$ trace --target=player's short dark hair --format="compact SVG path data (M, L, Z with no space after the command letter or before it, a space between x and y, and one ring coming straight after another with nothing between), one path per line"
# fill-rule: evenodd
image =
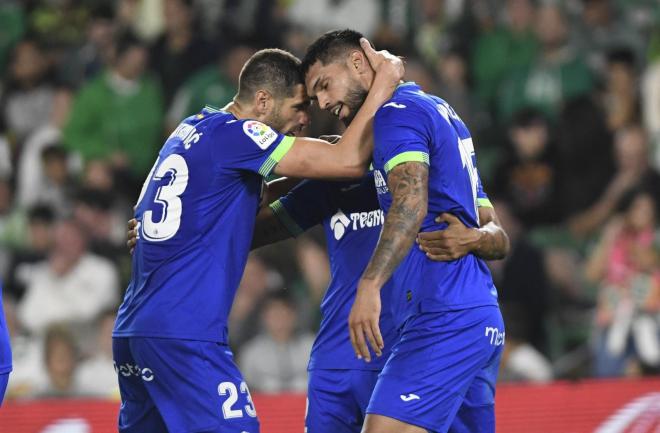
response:
M348 29L330 31L324 34L315 41L309 46L303 59L301 68L303 75L306 75L312 65L319 61L324 65L343 59L343 57L348 50L361 49L360 40L363 36L360 32Z
M278 98L292 96L295 85L304 83L300 68L300 60L289 52L279 49L262 49L254 54L244 65L239 76L239 89L237 95L238 100L246 101L253 97L254 93L261 89L266 90Z

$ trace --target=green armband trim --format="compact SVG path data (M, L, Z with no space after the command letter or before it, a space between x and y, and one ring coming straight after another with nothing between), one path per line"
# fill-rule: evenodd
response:
M279 199L269 205L269 206L279 220L290 233L294 237L299 235L303 233L304 231L293 219L285 208Z
M491 202L488 198L478 198L477 201L477 206L480 207L489 208L493 208L493 206Z
M264 162L260 168L258 172L264 177L269 176L275 167L291 148L296 138L289 136L285 136L270 155Z
M419 151L408 151L399 154L390 159L384 166L384 169L387 174L390 171L396 166L402 163L409 162L421 162L429 165L429 157L428 153Z

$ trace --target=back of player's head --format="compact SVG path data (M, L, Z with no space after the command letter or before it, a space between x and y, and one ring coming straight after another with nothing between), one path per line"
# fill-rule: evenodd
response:
M255 53L244 65L239 76L239 87L237 99L241 101L250 101L258 90L266 90L276 98L289 97L293 96L295 86L304 83L300 68L300 60L289 52L279 49L264 49Z
M303 75L306 75L311 66L319 60L323 66L333 62L341 61L349 51L357 49L361 51L360 40L363 36L360 32L348 29L330 31L321 36L309 46L302 61L302 69Z

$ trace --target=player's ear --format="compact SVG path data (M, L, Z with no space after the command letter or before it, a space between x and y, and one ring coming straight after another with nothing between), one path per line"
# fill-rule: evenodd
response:
M351 71L353 71L359 75L365 74L365 68L371 68L369 63L364 53L360 50L356 50L351 51L349 55L348 66Z
M255 100L254 98L255 106L255 110L259 116L267 115L272 111L274 104L274 99L271 93L265 90L258 90L255 94Z

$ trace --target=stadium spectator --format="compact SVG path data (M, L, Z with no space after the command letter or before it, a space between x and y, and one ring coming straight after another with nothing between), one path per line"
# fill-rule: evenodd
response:
M106 3L101 3L90 9L85 28L86 37L66 47L58 66L58 77L60 81L66 83L73 88L77 88L100 72L110 64L114 37L117 26L112 7Z
M75 383L76 381L82 394L102 397L115 397L119 393L118 389L117 374L114 369L113 365L112 348L112 331L116 317L115 308L104 311L98 316L96 327L96 339L91 356L81 362L76 372Z
M6 270L9 248L15 248L23 244L24 240L23 237L25 224L24 213L14 205L13 192L10 179L6 178L0 178L0 270Z
M534 382L547 382L553 379L553 372L551 362L528 341L528 330L526 326L529 321L528 317L531 313L526 311L521 305L510 304L501 306L506 325L506 338L498 377L498 381L507 382L529 381Z
M236 294L229 319L230 340L233 353L239 353L242 345L259 333L259 323L254 319L258 317L263 306L263 300L269 292L283 289L281 276L268 267L264 261L257 254L251 254L248 258L243 276Z
M265 305L261 317L263 331L245 345L239 359L239 364L246 380L253 390L268 393L274 393L290 391L305 392L307 384L307 363L313 341L313 335L305 333L296 334L296 324L297 314L294 302L281 292L270 296Z
M490 31L485 32L475 41L472 62L472 73L475 83L475 93L482 103L490 108L494 105L498 90L503 81L507 79L508 74L517 68L525 67L536 57L538 49L538 43L533 30L535 6L531 0L506 0L505 17L502 23Z
M513 118L508 131L509 141L508 153L496 169L493 187L493 194L508 201L517 217L529 228L561 222L564 211L561 206L561 174L556 147L550 136L551 132L547 121L542 113L534 109L526 109L517 113Z
M603 96L603 106L606 112L608 127L612 132L640 122L640 104L638 90L637 76L634 53L630 49L616 48L607 52L606 63L604 70L605 74L605 88Z
M33 265L46 259L52 240L52 229L55 216L53 211L50 207L43 205L37 205L27 210L27 231L25 235L25 244L20 246L13 252L7 273L8 277L5 292L13 296L16 300L20 300L24 294L25 290L30 278L30 273Z
M341 1L329 0L321 0L314 2L302 0L293 0L287 10L288 19L293 23L305 28L313 35L319 34L338 28L360 28L366 36L373 35L378 25L378 5L376 0L345 0Z
M43 182L40 186L40 188L33 197L33 201L26 204L31 205L38 203L42 203L49 206L54 209L57 215L64 216L68 213L71 206L70 198L74 188L74 180L70 174L68 165L69 157L67 150L60 143L56 143L42 149L41 156L43 178Z
M544 265L544 253L530 242L521 221L516 217L511 206L505 201L497 199L494 204L503 228L509 236L510 246L510 252L503 260L488 262L498 291L500 303L504 313L508 311L514 312L517 330L511 337L517 338L519 343L529 343L538 350L546 351L548 340L544 324L544 319L550 311L550 290ZM508 320L505 313L505 319L508 325ZM507 331L507 340L510 335Z
M25 295L19 304L18 316L23 326L29 331L36 334L44 333L46 328L53 323L65 321L78 324L80 328L89 328L94 318L103 310L116 304L119 292L116 269L108 260L89 253L87 249L87 240L74 220L61 220L54 227L52 247L46 260L33 265L30 270Z
M5 317L10 337L10 343L12 348L13 370L10 376L6 397L9 399L22 398L36 395L38 389L43 389L48 380L44 363L43 338L30 336L25 329L21 327L17 317L17 304L11 296L3 296L3 305Z
M552 119L556 118L564 102L589 92L593 89L593 79L588 67L569 43L569 31L564 13L558 4L550 3L538 7L535 19L535 30L540 46L537 56L527 65L510 72L507 82L503 84L498 97L498 110L501 118L505 120L520 109L531 105L541 110Z
M657 53L643 73L640 93L642 104L642 114L644 125L650 136L652 145L652 164L656 169L660 169L660 53ZM660 32L659 32L657 45L660 49Z
M164 0L164 5L165 32L154 44L150 51L151 68L154 74L158 76L162 85L164 100L166 107L170 103L175 93L184 82L197 71L206 65L214 58L212 45L204 39L202 34L196 30L194 9L192 0Z
M70 149L80 153L85 161L101 158L111 161L115 167L131 170L127 173L135 176L142 181L153 164L157 141L160 137L163 107L159 87L155 81L145 73L147 61L147 49L140 41L130 34L123 34L116 39L114 49L114 57L111 68L85 84L76 96L69 121L64 131L64 144Z
M627 192L639 187L648 187L655 200L659 200L660 194L660 175L651 166L649 162L649 155L648 140L644 131L639 125L633 125L617 132L614 145L616 172L600 197L594 204L585 211L571 217L567 223L572 233L578 236L587 236L592 234L599 228L612 216L620 202Z
M47 382L36 389L36 397L43 398L65 398L79 396L81 393L79 386L76 382L76 373L79 363L79 354L77 344L74 336L66 325L60 324L52 324L46 331L44 341L44 362L47 374Z
M613 49L623 47L633 52L633 58L642 54L644 46L639 30L625 22L624 17L615 7L611 0L586 0L581 2L582 9L580 15L573 22L574 44L581 53L585 53L587 63L596 74L605 75L608 53Z
M31 133L48 124L53 114L53 107L56 94L56 88L52 81L51 64L49 59L41 45L36 39L25 38L14 47L9 67L9 73L6 81L3 85L4 93L0 102L0 114L9 133L14 139L14 143L20 147L24 141Z
M567 102L566 106L562 109L556 126L553 130L557 137L557 146L562 168L561 175L563 183L566 187L562 188L563 206L572 216L585 210L594 203L603 192L615 169L613 153L613 137L607 126L605 112L600 99L591 93ZM579 184L579 188L570 187Z
M601 238L586 264L585 270L588 280L598 285L598 302L595 319L594 342L594 374L598 376L620 376L630 371L630 361L655 368L660 367L660 328L656 317L660 310L660 252L658 248L657 220L658 204L653 195L644 190L635 190L626 195L621 207L621 214L609 219Z

